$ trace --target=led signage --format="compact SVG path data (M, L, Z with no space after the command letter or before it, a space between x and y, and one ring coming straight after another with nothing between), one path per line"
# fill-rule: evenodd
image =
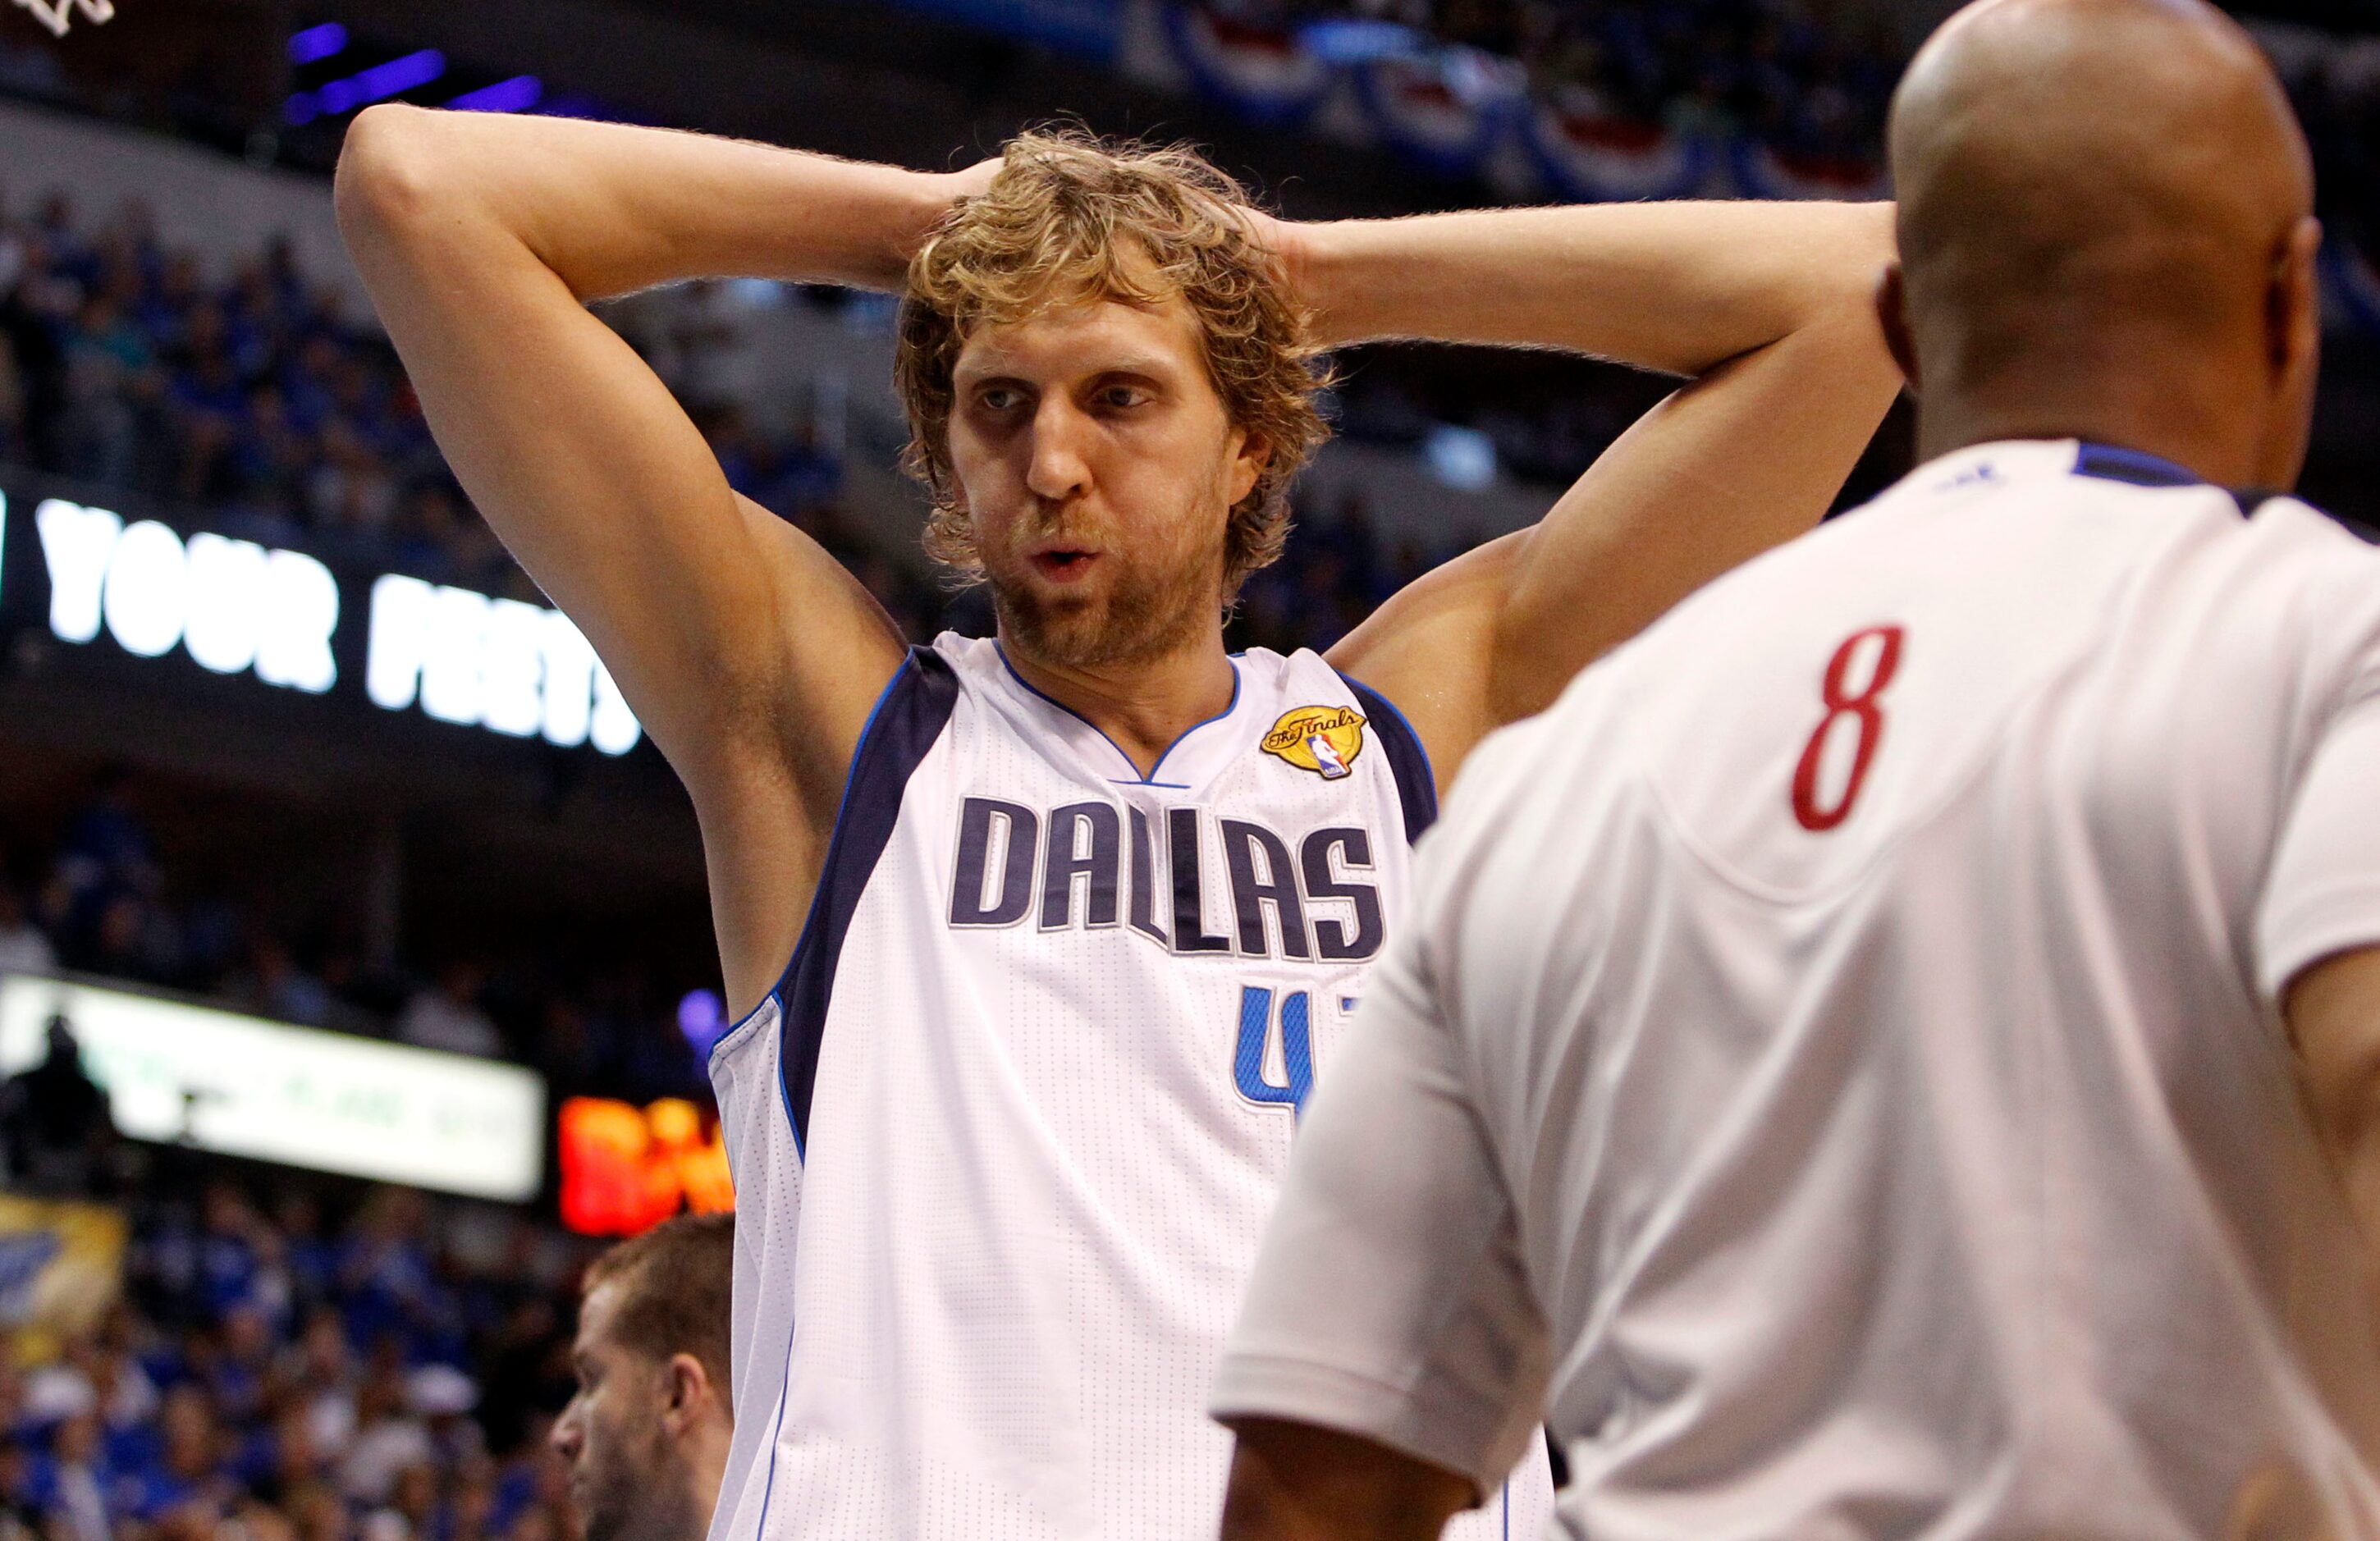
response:
M86 1072L107 1091L116 1129L134 1138L491 1199L521 1203L536 1195L542 1180L543 1082L520 1066L311 1029L134 992L35 976L0 976L0 1075L18 1072L43 1058L50 1020L64 1017L79 1040Z
M310 556L204 532L184 539L154 520L127 524L114 512L50 498L33 515L50 579L50 627L60 640L89 644L103 630L126 651L150 659L182 648L205 669L227 675L251 671L268 684L321 694L337 679L330 642L341 613L337 584L327 568Z
M562 1102L557 1123L561 1219L568 1229L588 1235L630 1235L642 1232L685 1209L707 1213L734 1209L734 1188L723 1141L714 1121L709 1122L693 1103L680 1098L662 1098L642 1109L616 1099L578 1097Z
M179 652L217 675L251 675L267 686L319 695L339 686L339 626L352 607L333 570L312 556L202 530L186 536L155 520L127 521L115 512L53 497L39 502L32 518L48 582L47 630L60 641L86 647L104 637L124 652L148 660ZM577 625L554 609L387 574L370 583L363 654L363 695L383 710L419 710L437 721L569 747L590 745L604 755L624 755L639 741L641 726ZM0 494L0 534L4 534L7 501Z

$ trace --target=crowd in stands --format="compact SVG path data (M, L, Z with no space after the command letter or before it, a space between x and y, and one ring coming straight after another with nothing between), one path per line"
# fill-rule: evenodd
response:
M663 1096L700 1096L708 1089L701 1067L677 1024L680 1002L688 990L709 985L708 969L678 978L664 962L612 948L591 957L524 933L503 953L374 960L353 919L328 896L324 912L292 924L262 913L231 879L206 880L186 864L170 871L140 808L142 785L131 773L111 770L52 841L19 826L0 855L0 973L68 970L188 992L273 1019L531 1064L546 1076L556 1098L587 1092L643 1101Z
M1821 27L1800 9L1770 0L1208 0L1216 8L1247 20L1293 26L1342 16L1394 21L1524 66L1536 95L1570 111L1629 119L1716 140L1745 132L1779 149L1848 162L1875 162L1880 146L1883 115L1904 59L1897 40L1879 25Z
M458 1214L409 1189L363 1191L277 1171L265 1184L227 1165L187 1155L155 1160L118 1202L130 1223L122 1298L31 1368L0 1356L0 1536L9 1541L575 1541L566 1468L544 1438L571 1390L569 1299L584 1248L517 1212Z

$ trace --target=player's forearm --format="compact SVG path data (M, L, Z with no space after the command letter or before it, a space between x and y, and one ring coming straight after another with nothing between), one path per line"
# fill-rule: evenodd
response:
M1689 376L1783 337L1815 322L1871 302L1875 282L1893 250L1890 204L1684 201L1451 213L1390 221L1354 221L1300 226L1293 261L1324 343L1394 337L1558 346Z
M593 299L688 277L746 275L886 287L898 286L908 254L953 196L948 177L693 134L577 120L382 106L361 115L350 129L340 169L342 202L349 222L401 237L407 225L474 224L524 244L581 299Z

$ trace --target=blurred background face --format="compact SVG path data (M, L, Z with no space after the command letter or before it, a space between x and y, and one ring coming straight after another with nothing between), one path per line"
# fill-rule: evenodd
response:
M621 1300L618 1286L607 1282L589 1292L583 1304L573 1356L578 1389L553 1427L552 1446L571 1464L570 1489L587 1541L688 1541L693 1526L685 1470L663 1419L668 1410L666 1366L615 1342L611 1330Z
M1015 326L984 326L968 338L954 371L950 441L953 465L1003 633L1037 658L1063 666L1096 667L1156 657L1215 623L1220 612L1225 528L1230 507L1252 487L1257 467L1208 379L1196 322L1178 299L1157 310L1104 301L1050 310Z

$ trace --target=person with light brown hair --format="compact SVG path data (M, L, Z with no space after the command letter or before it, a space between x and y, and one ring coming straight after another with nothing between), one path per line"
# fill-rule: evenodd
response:
M1899 387L1868 299L1891 248L1886 208L1685 202L1305 224L1276 220L1196 154L1050 133L1022 135L995 162L941 176L625 126L377 107L350 127L337 197L350 247L463 485L530 573L585 631L691 794L702 826L727 994L743 1017L710 1062L745 1226L735 1293L737 1431L714 1534L723 1541L831 1536L1185 1537L1212 1532L1229 1446L1201 1409L1296 1122L1408 893L1411 842L1483 734L1548 705L1573 673L1712 576L1818 519ZM1569 348L1685 377L1543 519L1427 574L1323 656L1226 651L1223 617L1245 574L1281 553L1289 481L1320 441L1321 349L1383 336ZM908 649L862 587L796 528L735 494L686 413L584 301L685 277L736 273L901 291L897 370L938 557L989 586L999 634ZM1450 1534L1525 1533L1550 1502L1542 1450Z
M733 1214L679 1215L611 1248L586 1269L571 1362L578 1389L552 1428L551 1444L570 1464L570 1490L585 1541L694 1541L707 1534L732 1439L734 1421L730 1387Z

